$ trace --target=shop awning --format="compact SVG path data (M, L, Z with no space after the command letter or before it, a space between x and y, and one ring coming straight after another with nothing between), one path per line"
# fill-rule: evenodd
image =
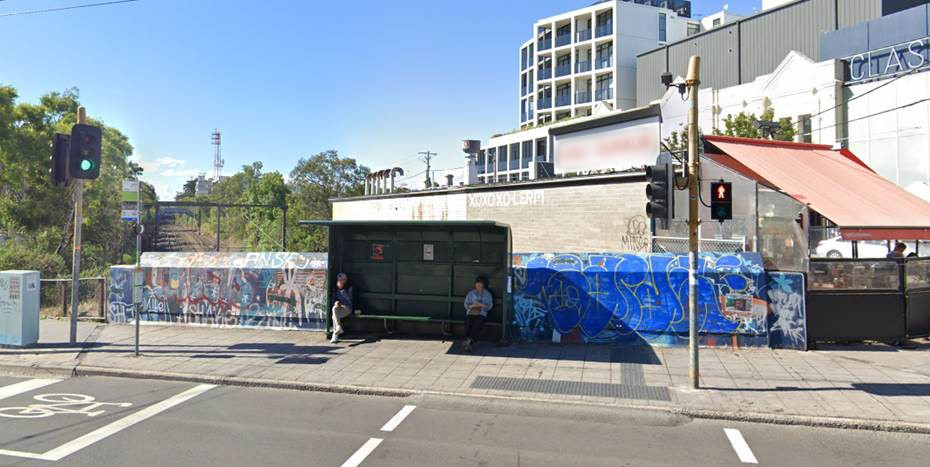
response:
M848 150L833 150L830 146L721 136L705 136L705 155L716 162L784 193L829 219L840 227L841 236L847 240L897 240L930 239L930 204L904 189L878 175Z

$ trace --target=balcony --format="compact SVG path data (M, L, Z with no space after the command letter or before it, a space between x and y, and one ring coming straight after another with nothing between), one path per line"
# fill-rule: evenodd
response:
M567 33L563 34L558 34L556 37L556 47L559 47L571 44L571 35L570 33Z
M557 65L556 70L556 77L566 76L572 73L570 61L562 64Z
M547 109L552 107L552 102L550 98L545 98L547 99L539 99L537 107L539 109Z
M556 95L556 107L560 107L567 106L571 105L571 96L568 92L563 94Z
M591 102L591 91L579 91L575 93L575 103L578 104L588 103Z
M544 39L538 40L537 50L540 51L548 50L552 48L552 43L551 38L549 39Z
M575 72L577 73L581 73L590 71L592 68L592 64L591 60L586 60L588 61L580 61L576 63Z
M538 80L543 80L550 79L552 76L552 68L550 67L548 68L540 68L538 71Z
M596 37L603 37L612 34L613 30L612 22L607 23L602 25L597 26L595 32Z
M597 101L608 100L612 99L612 89L607 88L609 89L598 89L595 96Z
M576 31L576 42L581 42L586 41L591 39L591 37L592 33L590 29L585 29L587 30L582 30Z
M609 68L612 64L612 56L607 56L605 57L598 57L596 60L596 69Z

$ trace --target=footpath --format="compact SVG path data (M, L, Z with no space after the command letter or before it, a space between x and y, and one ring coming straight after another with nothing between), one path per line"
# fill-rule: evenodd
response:
M396 396L423 394L546 401L603 406L605 410L618 406L663 411L701 418L893 431L930 433L930 341L919 339L906 348L877 345L835 346L807 352L764 349L701 349L701 390L688 389L688 350L683 348L617 347L593 345L518 344L501 347L487 341L477 344L474 353L463 353L460 342L396 338L349 338L332 345L322 333L312 332L146 325L141 328L142 356L134 357L134 326L79 323L79 346L68 345L68 321L42 320L40 345L26 349L0 348L0 372L37 375L111 376L181 380L212 383Z

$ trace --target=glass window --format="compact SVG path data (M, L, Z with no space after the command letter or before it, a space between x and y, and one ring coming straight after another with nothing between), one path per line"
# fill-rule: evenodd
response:
M898 263L892 260L820 260L811 262L808 286L809 290L829 290L833 289L848 290L898 290L900 281Z
M811 114L805 114L797 117L798 125L798 138L800 142L808 143L812 142Z
M921 288L926 288L930 287L930 260L924 260L908 259L905 266L906 276L906 285L908 289Z
M659 13L658 16L659 17L658 24L658 39L661 43L667 41L667 33L666 29L667 25L667 17L665 13Z
M712 27L717 27L721 25L721 18L714 18L712 22Z
M700 31L700 24L696 23L688 23L687 28L687 36L691 36L699 33Z

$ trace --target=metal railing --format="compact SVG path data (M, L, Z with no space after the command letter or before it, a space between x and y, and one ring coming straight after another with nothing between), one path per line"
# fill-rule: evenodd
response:
M611 55L606 57L598 57L596 60L596 68L599 69L610 67L612 63L612 59Z
M559 77L568 75L572 73L571 64L569 63L565 63L563 64L557 65L556 70L556 76Z
M575 93L575 103L578 104L591 102L591 91L579 91Z
M580 73L590 71L592 68L592 64L591 60L586 60L588 61L580 61L576 63L576 73Z
M543 80L548 79L552 77L552 68L550 67L548 68L540 68L538 71L538 77L537 75L538 80Z
M106 318L107 297L106 278L102 277L92 277L90 278L81 278L78 283L78 295L79 299L78 308L78 315L79 319L101 320ZM71 310L71 278L58 278L56 279L40 279L40 306L41 314L46 317L61 317L70 316Z
M612 34L613 30L612 23L607 23L596 27L596 37L601 37L606 36Z
M537 108L540 109L546 109L551 108L552 104L552 103L551 99L540 99L538 102Z
M612 99L612 89L600 89L596 91L595 96L596 100L600 101L603 100L607 100Z
M556 47L559 47L571 44L571 35L570 33L567 33L563 34L557 34L556 39Z
M552 43L551 39L543 39L538 41L537 48L538 51L542 51L547 50L552 48Z
M576 42L580 42L590 40L592 35L590 28L585 30L582 30L576 31Z
M741 253L745 251L745 237L741 237L734 239L699 239L699 251L703 252L718 253ZM686 237L661 237L657 236L652 238L652 253L687 253L689 250L689 239Z
M556 107L559 107L571 105L571 94L567 93L562 94L557 94L555 103Z

